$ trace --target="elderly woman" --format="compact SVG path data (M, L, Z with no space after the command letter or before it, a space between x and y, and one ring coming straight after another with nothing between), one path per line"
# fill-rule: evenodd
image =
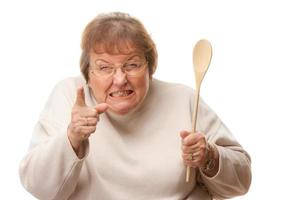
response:
M229 198L244 194L248 191L251 180L250 157L236 140L214 112L201 99L198 121L199 132L190 135L194 90L182 85L166 83L153 78L157 63L156 46L140 21L124 13L112 13L98 16L88 24L84 31L82 39L82 52L80 66L83 77L68 78L57 84L49 98L34 130L29 152L22 161L20 167L20 177L23 185L32 195L43 200L96 200L143 199L206 200L214 198ZM186 166L192 167L190 182L185 182Z

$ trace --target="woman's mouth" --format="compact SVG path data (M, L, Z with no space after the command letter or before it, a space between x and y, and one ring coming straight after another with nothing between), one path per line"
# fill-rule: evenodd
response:
M122 90L120 91L116 91L109 94L111 97L124 97L128 96L134 92L131 90Z

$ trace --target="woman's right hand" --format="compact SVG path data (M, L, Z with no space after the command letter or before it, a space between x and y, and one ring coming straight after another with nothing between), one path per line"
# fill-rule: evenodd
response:
M88 107L85 102L85 97L83 87L81 87L77 89L77 94L76 101L72 109L71 116L71 121L68 127L67 134L70 142L73 148L77 155L79 157L80 149L84 141L88 140L89 136L95 132L96 130L96 126L99 120L99 115L104 112L108 109L108 104L104 103L99 104L93 108L94 107Z

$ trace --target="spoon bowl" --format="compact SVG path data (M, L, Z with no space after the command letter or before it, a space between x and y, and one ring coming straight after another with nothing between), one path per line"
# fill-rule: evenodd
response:
M204 40L199 40L194 47L193 53L193 57L194 71L196 83L196 88L198 88L197 86L201 85L201 83L203 79L210 64L212 55L212 47L209 41L202 39Z

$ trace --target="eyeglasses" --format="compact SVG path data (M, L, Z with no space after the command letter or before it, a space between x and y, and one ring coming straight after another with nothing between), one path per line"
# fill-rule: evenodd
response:
M94 66L90 69L93 74L99 77L109 78L113 76L116 72L116 71L119 67L122 71L124 73L129 76L137 76L143 72L146 68L147 61L142 62L140 61L136 61L132 60L134 61L128 61L117 68L116 65L115 65L111 63L107 63L100 61L96 62Z

